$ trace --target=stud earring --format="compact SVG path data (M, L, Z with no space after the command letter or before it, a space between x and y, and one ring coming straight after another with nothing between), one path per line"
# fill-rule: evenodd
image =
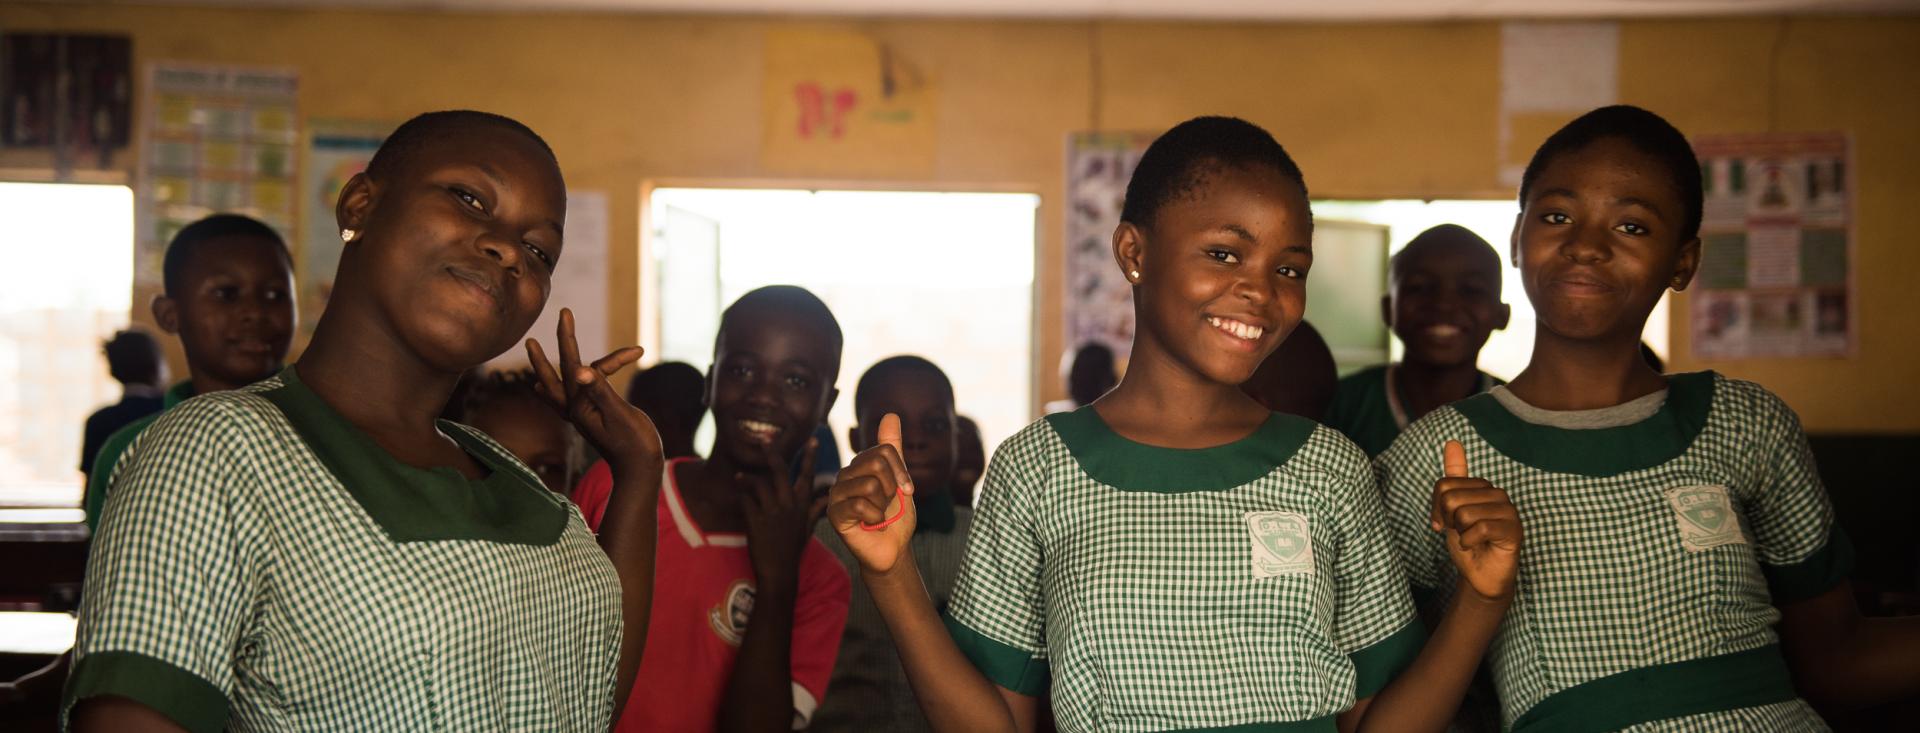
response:
M352 242L357 235L356 230L349 228L343 228L340 233L341 239L345 242Z
M1140 273L1137 269L1135 270L1130 270L1129 273L1130 278L1137 281L1141 277Z

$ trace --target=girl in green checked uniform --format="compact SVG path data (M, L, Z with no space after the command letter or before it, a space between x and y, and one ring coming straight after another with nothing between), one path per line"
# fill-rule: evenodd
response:
M573 507L482 432L437 419L462 372L513 348L544 307L561 250L566 193L555 156L539 137L515 120L474 111L424 114L399 127L344 189L335 210L345 244L329 306L300 362L251 387L192 398L166 413L135 441L115 467L101 533L94 539L63 719L82 731L233 730L606 730L638 663L649 601L657 490L663 468L658 438L649 421L616 394L605 378L637 358L638 349L621 349L589 366L580 364L569 314L561 314L558 375L535 342L527 345L544 393L612 463L617 487L597 542Z
M1469 586L1427 641L1385 537L1381 507L1362 453L1338 433L1303 419L1268 411L1238 388L1301 320L1313 227L1300 170L1267 132L1236 118L1201 118L1182 123L1151 144L1133 175L1112 250L1133 287L1137 330L1129 371L1117 387L1091 405L1035 423L1005 442L993 457L944 626L928 598L907 545L916 518L895 416L882 420L880 446L862 453L840 474L830 494L830 519L854 556L895 640L923 710L936 729L954 731L1032 730L1038 695L1050 691L1058 725L1068 731L1246 730L1438 730L1448 721L1511 595L1520 530L1505 496L1487 486L1455 486L1436 497L1435 530L1445 529Z
M1442 545L1427 537L1426 489L1436 476L1430 453L1447 440L1463 442L1475 475L1507 490L1528 529L1518 592L1489 656L1505 724L1517 731L1824 731L1825 723L1803 699L1835 705L1871 703L1920 691L1920 628L1913 619L1861 619L1845 579L1850 557L1795 413L1763 387L1708 372L1663 376L1645 363L1638 346L1648 315L1665 290L1685 288L1701 258L1702 169L1683 135L1650 111L1617 105L1592 111L1545 141L1525 171L1512 249L1539 324L1531 363L1511 384L1434 411L1411 426L1376 460L1397 545L1418 595L1442 598L1461 587Z

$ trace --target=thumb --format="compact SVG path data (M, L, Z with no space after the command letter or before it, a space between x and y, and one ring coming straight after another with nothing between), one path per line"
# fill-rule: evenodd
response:
M901 435L901 424L899 416L893 413L888 413L882 419L878 428L877 437L879 443L885 445L891 445L897 454L904 458L903 443Z
M1448 440L1443 446L1443 473L1445 477L1456 478L1469 477L1467 458L1464 449L1460 442L1453 440Z

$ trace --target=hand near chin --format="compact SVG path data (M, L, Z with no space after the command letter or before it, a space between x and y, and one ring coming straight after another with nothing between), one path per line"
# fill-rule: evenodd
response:
M559 411L606 460L616 477L634 471L660 471L664 459L661 441L653 423L643 412L624 399L611 385L607 378L639 359L644 351L635 345L618 349L589 364L582 364L575 332L574 319L570 309L562 309L556 335L561 361L557 371L536 339L527 340L528 355L537 379L536 390L550 405Z
M767 468L766 474L752 476L753 490L746 494L744 504L749 554L760 589L782 588L793 591L796 586L799 560L813 531L813 526L825 508L825 499L814 499L812 486L816 441L810 438L805 444L801 470L797 476L791 471L788 463L770 443L761 444L762 458Z

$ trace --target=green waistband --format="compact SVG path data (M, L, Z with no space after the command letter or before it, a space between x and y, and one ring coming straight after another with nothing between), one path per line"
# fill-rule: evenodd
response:
M1550 695L1526 711L1512 726L1513 733L1575 733L1613 731L1640 723L1790 701L1796 697L1788 667L1776 644L1751 650L1641 668L1591 680Z
M1176 733L1337 733L1336 719L1333 715L1314 719L1298 721L1244 724L1224 727L1197 729L1184 729Z

